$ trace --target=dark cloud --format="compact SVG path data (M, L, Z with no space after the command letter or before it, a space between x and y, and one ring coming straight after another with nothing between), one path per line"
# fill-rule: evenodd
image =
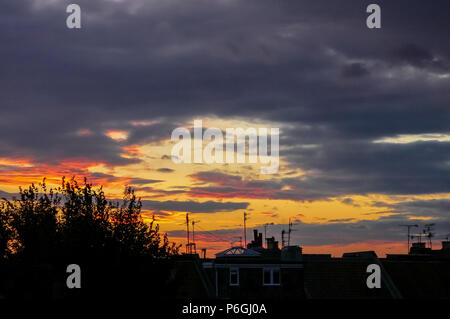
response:
M204 183L212 183L218 185L241 185L242 183L242 177L223 173L215 171L202 171L204 172L200 172L190 175L190 177L197 181Z
M286 152L291 163L306 170L306 174L300 177L278 178L263 181L250 179L246 180L239 176L216 172L201 172L190 175L197 182L188 192L191 196L229 198L259 198L310 201L351 194L367 194L371 193L390 194L418 194L450 192L450 180L442 177L450 175L450 168L447 163L450 159L450 143L432 142L420 142L408 144L398 144L351 143L329 144L317 148L304 150L300 148ZM352 204L351 200L347 199L343 203Z
M160 168L156 170L159 172L166 173L170 173L174 172L174 170L169 168Z
M0 190L0 200L4 198L5 199L13 199L11 198L15 196L18 194L13 194Z
M134 190L142 192L146 192L145 196L146 198L150 197L153 198L160 197L164 197L170 195L176 195L186 193L186 191L182 190L169 190L159 189L152 187L133 187Z
M297 178L274 179L262 181L254 180L245 180L240 176L238 176L212 171L210 172L200 172L189 176L199 182L195 186L190 188L186 193L191 196L196 197L238 198L275 199L283 199L292 200L309 201L321 199L325 199L333 194L328 193L323 189L303 187L302 181ZM285 186L289 186L289 190L284 190Z
M398 204L392 205L393 208L403 213L413 217L429 217L438 219L450 219L450 199L433 199L431 200L418 200L406 202L402 202Z
M392 55L395 61L409 65L419 68L424 69L430 69L430 70L444 73L450 71L450 64L445 60L434 55L426 49L415 44L406 44L393 51Z
M368 193L407 194L448 192L450 188L448 163L449 143L373 144L373 140L400 134L449 133L450 111L449 74L450 42L443 40L450 30L449 1L379 1L382 11L382 30L370 30L365 26L366 6L372 1L348 1L342 2L257 0L122 1L78 0L83 12L83 29L69 31L65 26L65 8L69 1L30 0L5 2L0 13L0 37L2 41L0 83L0 157L30 158L39 163L58 164L62 159L83 158L112 165L136 163L138 159L122 157L123 148L132 144L151 143L170 138L171 130L199 116L274 120L282 127L282 154L292 168L301 168L307 173L303 178L260 184L250 180L244 186L248 189L262 188L274 198L314 199L350 193ZM128 140L116 141L104 135L110 130L122 130L128 133ZM217 191L233 193L234 184ZM133 125L132 121L149 121L150 125ZM291 191L278 191L282 185L291 185ZM81 130L89 130L89 134L76 134ZM218 189L202 189L213 193Z
M448 164L450 157L450 143L436 142L420 142L405 144L391 144L364 142L348 142L344 141L331 144L326 140L321 147L305 151L300 148L296 150L288 151L287 155L293 163L312 172L299 182L305 189L326 189L336 195L377 193L392 194L413 194L450 192L450 168Z
M163 182L163 180L147 179L139 178L132 178L130 181L131 184L136 184L140 185L147 184L151 184L156 183Z
M97 184L99 181L111 183L109 182L116 182L122 180L122 178L114 176L109 174L99 173L88 173L86 177L88 183L92 183Z
M142 200L143 208L146 209L168 211L200 213L230 212L235 210L244 209L248 207L249 203L243 202L223 202L207 201L203 202L191 201L164 201Z
M369 74L369 72L363 63L351 63L351 64L345 65L342 69L342 76L346 78L359 78Z
M355 206L358 207L360 206L354 202L356 201L352 200L354 199L348 198L344 198L342 201L342 203L349 205Z

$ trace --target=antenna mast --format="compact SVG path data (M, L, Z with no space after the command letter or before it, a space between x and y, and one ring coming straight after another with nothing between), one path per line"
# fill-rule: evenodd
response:
M189 213L186 213L186 217L187 233L187 238L186 253L189 253L190 244L189 237L190 237L189 234Z
M291 222L291 218L289 218L288 236L288 246L290 246L290 237L291 233L293 230L293 226L298 224L294 223Z
M418 225L416 224L408 224L404 225L398 225L402 227L407 227L407 253L409 253L410 241L410 229L413 227L418 227Z
M233 246L236 241L235 239L234 241L234 238L238 238L239 240L239 247L242 247L242 236L236 236L232 238L231 243L231 247L233 247Z
M244 248L245 247L247 246L246 239L246 222L248 214L245 211L243 215L244 217L244 246L245 244Z
M428 236L429 246L431 250L432 248L432 237L434 237L433 229L434 223L430 223L432 224L426 224L423 231L426 236L427 238Z
M196 250L195 235L195 230L194 228L196 223L200 221L198 221L192 220L192 243L193 241L192 245L194 248L194 252L196 255Z

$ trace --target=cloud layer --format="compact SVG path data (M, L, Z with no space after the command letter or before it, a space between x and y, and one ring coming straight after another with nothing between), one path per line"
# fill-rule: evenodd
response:
M382 9L382 30L369 30L365 25L367 1L245 0L141 0L123 1L101 0L77 0L82 9L82 30L70 30L65 27L66 7L71 1L25 0L4 2L0 11L1 67L0 82L0 157L18 161L27 158L34 167L0 165L3 182L20 174L43 175L57 166L63 174L85 174L88 164L104 164L109 167L139 163L142 159L132 155L122 156L127 148L169 139L173 129L191 122L194 117L266 121L279 124L281 131L280 144L284 170L302 170L301 177L277 176L265 181L214 171L192 174L190 178L198 184L184 190L164 191L141 185L159 183L159 179L122 178L126 182L162 195L183 193L197 198L282 199L298 201L311 201L352 194L369 194L404 195L450 193L450 141L418 140L402 144L387 142L401 135L450 134L450 42L446 40L450 30L450 3L446 1L377 1ZM199 212L217 212L248 208L248 201L239 202L155 201L147 200L144 204L147 209ZM404 202L391 209L439 218L448 216L447 202ZM348 223L337 222L327 225L302 225L303 234L314 233L318 226L323 233L345 232ZM373 222L374 232L386 230L393 217ZM169 178L177 173L172 167L155 168ZM99 181L114 181L114 176L90 174ZM354 226L369 235L366 222L361 221Z

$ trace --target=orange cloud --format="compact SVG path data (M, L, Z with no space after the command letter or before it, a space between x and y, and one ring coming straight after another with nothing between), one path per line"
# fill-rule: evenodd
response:
M123 141L127 139L128 139L128 137L129 133L125 131L113 130L108 130L105 135L109 137L114 140L119 141Z

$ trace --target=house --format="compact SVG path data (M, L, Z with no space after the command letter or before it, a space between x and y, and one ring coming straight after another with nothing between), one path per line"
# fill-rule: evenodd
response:
M262 235L255 230L253 240L245 247L235 246L218 253L214 259L200 258L196 255L185 255L177 258L172 282L174 286L170 290L179 298L248 299L297 299L379 299L450 298L450 245L448 241L442 242L442 249L429 249L422 244L413 244L409 254L389 255L384 258L379 258L374 251L353 252L345 253L340 257L333 257L329 254L303 254L300 246L288 246L280 249L277 241L273 238L268 238L264 248L262 242ZM381 269L381 287L376 289L369 288L367 284L368 266L376 263Z
M267 238L267 248L263 248L262 241L262 234L258 234L257 230L254 230L254 240L248 244L246 248L240 246L232 247L217 254L215 260L203 262L203 267L214 287L215 293L215 297L220 299L239 298L277 299L280 298L304 298L303 279L303 264L301 260L302 251L300 247L292 246L286 247L280 250L276 241L272 238Z

